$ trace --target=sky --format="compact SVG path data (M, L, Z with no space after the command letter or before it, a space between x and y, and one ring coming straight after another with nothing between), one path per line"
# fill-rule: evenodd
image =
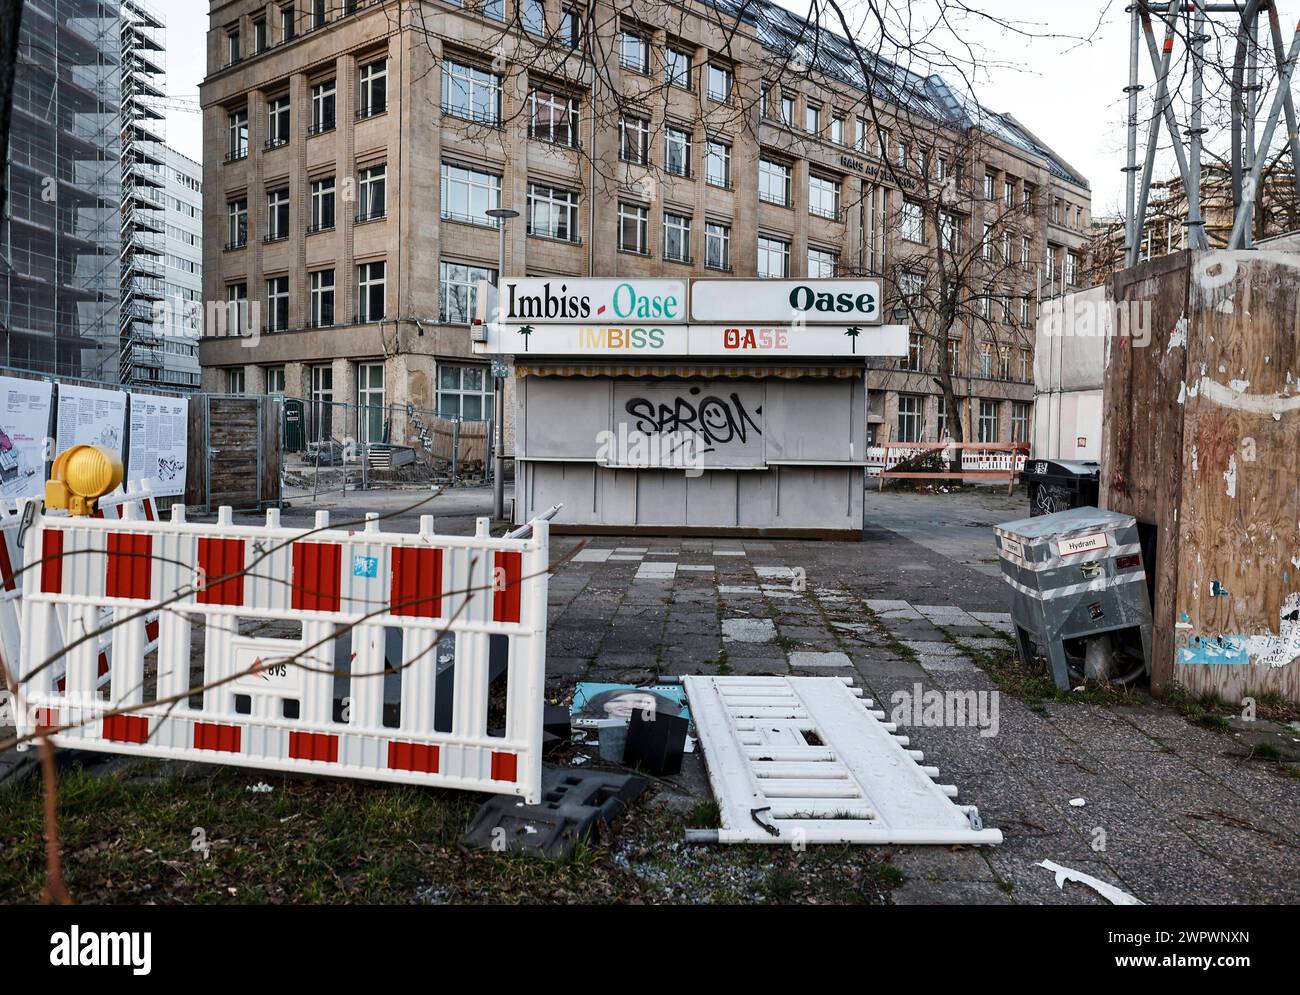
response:
M1092 183L1094 216L1119 213L1123 197L1125 146L1125 96L1128 68L1126 0L1051 0L965 0L961 3L936 0L876 0L917 19L942 6L955 18L946 34L941 28L932 37L935 48L950 51L986 108L1011 114ZM204 70L208 0L167 0L168 94L195 99ZM201 115L171 110L167 122L169 143L188 156L201 159ZM840 0L851 23L865 18L867 0ZM1300 0L1281 1L1283 25L1296 24ZM790 9L806 15L811 0L776 0ZM973 47L976 57L972 63L955 38ZM1160 170L1173 172L1172 160L1162 154ZM946 68L941 72L955 84L958 73ZM1144 80L1150 83L1150 65L1144 65ZM959 17L953 13L964 7L974 10Z

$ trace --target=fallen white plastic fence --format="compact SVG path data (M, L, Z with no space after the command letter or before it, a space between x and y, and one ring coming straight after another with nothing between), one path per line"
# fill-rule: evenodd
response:
M688 830L687 839L699 842L797 844L838 843L877 844L1001 844L1001 831L983 827L975 807L955 805L956 787L938 784L939 769L921 766L922 753L907 749L909 742L858 689L837 678L799 677L723 677L689 676L683 679L719 809L721 826L718 830Z
M484 518L473 538L435 534L432 516L423 516L418 534L384 533L372 514L362 530L329 530L327 513L317 513L316 531L281 527L277 510L269 511L265 526L234 525L225 507L214 524L188 523L179 504L168 522L146 521L128 504L122 520L36 516L27 532L22 611L19 735L54 727L56 744L91 750L513 794L539 802L548 571L548 522L534 521L529 539L491 538ZM489 729L489 660L493 640L503 640L507 656L501 726ZM76 638L95 629L102 609L112 613L108 693L96 689L96 641ZM451 721L435 729L435 695L448 635L454 640ZM335 637L349 632L351 656L344 699L336 703ZM263 626L268 621L294 631L291 639L241 634L241 620ZM145 610L160 607L156 661L146 651ZM385 669L401 676L397 713L384 712ZM47 658L66 656L67 686L58 688ZM384 661L391 630L400 632L400 659ZM62 644L50 635L66 611Z

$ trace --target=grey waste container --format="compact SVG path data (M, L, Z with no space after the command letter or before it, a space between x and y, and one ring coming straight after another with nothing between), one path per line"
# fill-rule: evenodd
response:
M1030 665L1040 655L1048 659L1053 680L1064 690L1085 677L1127 683L1150 671L1152 622L1144 563L1135 518L1089 506L1005 523L995 528L1003 577L1010 589L1011 613L1021 660Z
M1020 478L1027 485L1030 499L1030 516L1050 514L1078 507L1096 506L1098 502L1100 463L1095 461L1053 460L1029 459Z

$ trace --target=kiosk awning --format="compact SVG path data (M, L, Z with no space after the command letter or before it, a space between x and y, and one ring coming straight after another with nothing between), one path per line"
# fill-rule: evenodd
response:
M615 377L668 378L698 379L705 378L769 378L792 379L817 378L848 379L861 377L865 370L864 364L772 365L722 365L657 363L611 364L589 363L574 364L522 361L517 355L515 365L515 377L535 376L540 377L587 377L592 378Z

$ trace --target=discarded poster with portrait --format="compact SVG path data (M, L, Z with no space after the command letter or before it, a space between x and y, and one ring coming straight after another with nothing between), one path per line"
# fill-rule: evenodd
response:
M40 497L44 492L46 458L52 455L47 450L52 393L52 386L50 382L0 376L0 497L10 500L21 498Z
M132 483L147 482L156 496L179 496L184 494L186 477L188 418L188 399L133 393L130 405L130 451L127 478Z
M59 383L57 404L56 439L58 452L63 452L77 445L96 445L112 450L121 458L124 451L125 420L128 396L126 392Z
M578 682L570 711L572 726L576 728L596 728L599 721L611 719L629 720L634 711L648 712L690 718L684 687L679 684L657 684L642 686L626 684L591 682Z

